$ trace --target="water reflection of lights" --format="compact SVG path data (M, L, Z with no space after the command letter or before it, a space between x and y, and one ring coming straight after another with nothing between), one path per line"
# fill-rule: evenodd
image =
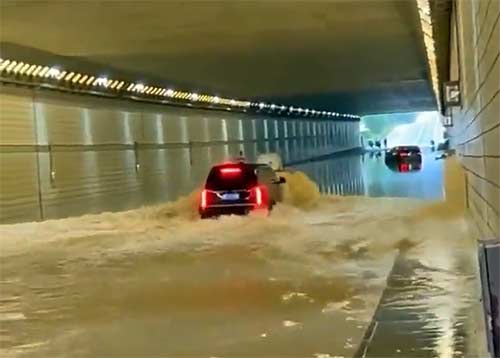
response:
M420 273L430 279L428 284L439 289L438 294L423 296L423 302L429 311L437 318L432 324L440 331L434 349L438 357L447 358L455 357L457 353L457 337L459 337L458 326L465 322L459 322L461 311L467 310L472 301L471 292L473 292L473 261L472 254L475 250L469 245L473 245L465 238L466 232L464 223L462 223L463 237L456 238L462 241L454 244L453 250L445 243L438 244L434 242L424 246L419 254L421 263L430 268ZM457 228L461 227L460 223Z

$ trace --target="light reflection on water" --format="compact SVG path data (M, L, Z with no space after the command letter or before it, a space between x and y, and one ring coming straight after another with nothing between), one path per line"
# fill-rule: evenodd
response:
M423 163L420 170L408 172L395 172L385 164L384 159L385 155L384 151L378 152L371 152L358 155L336 155L326 159L293 165L292 168L307 173L318 185L321 192L326 194L347 195L364 195L372 197L402 197L417 198L429 200L444 200L443 189L443 161L435 160L436 153L428 149L423 149Z

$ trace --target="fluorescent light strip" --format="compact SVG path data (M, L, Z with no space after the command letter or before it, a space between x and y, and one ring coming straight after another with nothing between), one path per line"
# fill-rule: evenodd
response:
M79 84L84 84L87 79L88 79L88 75L84 75L79 81Z
M439 82L439 76L437 68L435 43L434 38L430 3L429 0L416 0L420 19L421 27L424 37L424 44L426 49L427 59L429 67L432 87L436 98L436 102L440 111L441 109L440 91Z
M5 59L0 59L0 71L22 76L30 76L51 79L55 79L85 86L100 86L114 90L119 90L123 89L129 92L135 92L152 96L164 96L192 102L199 102L217 104L225 106L247 108L254 106L260 109L269 112L273 112L277 111L281 113L288 110L288 113L302 113L305 115L331 117L361 118L358 116L331 112L297 108L277 104L263 103L265 102L255 103L249 101L245 101L191 92L177 91L165 88L152 86L146 86L140 83L126 83L125 81L113 80L103 77L95 77L90 75L60 70L56 67L51 67L31 64ZM424 12L420 12L423 28L425 34L426 48L428 52L428 58L433 60L434 64L430 64L431 72L437 72L437 68L435 64L435 56L434 52L428 49L434 49L434 41L431 36L432 32L432 24L428 23L430 16ZM417 0L417 2L428 2L428 0ZM437 78L434 74L432 78Z

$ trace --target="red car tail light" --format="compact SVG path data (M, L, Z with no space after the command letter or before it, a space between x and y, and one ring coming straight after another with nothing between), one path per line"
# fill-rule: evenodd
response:
M208 194L207 190L205 189L204 189L201 194L201 201L200 205L201 209L206 209L208 204L207 200Z
M261 206L263 201L262 196L262 189L260 187L256 187L255 189L256 205L260 207Z
M403 172L407 172L411 169L410 168L409 164L405 163L401 163L399 167L400 171Z

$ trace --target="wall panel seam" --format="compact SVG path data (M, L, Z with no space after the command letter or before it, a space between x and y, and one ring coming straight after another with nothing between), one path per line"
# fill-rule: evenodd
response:
M482 54L480 56L478 63L478 65L480 65L487 52L489 48L489 44L493 36L494 32L497 28L500 17L500 12L494 22L493 27L489 35Z
M500 56L500 51L499 51L496 56L492 64L488 70L483 80L478 87L474 93L472 97L472 101L469 103L474 103L484 85L489 78L489 76L497 62ZM472 107L472 105L470 105L466 110L464 114L463 113L463 117L466 117Z
M476 20L479 20L480 25L481 23L480 27L476 40L476 48L481 37L486 23L485 19L487 18L489 12L490 6L493 0L489 0L484 14L482 18L483 19L478 19L476 15ZM481 3L481 1L478 2ZM496 1L498 0L494 0Z
M492 131L500 126L500 122L493 125L493 126L487 129L475 136L470 138L463 142L459 143L459 145L464 145L469 143L475 140Z
M475 187L475 186L469 183L470 186L473 190L488 207L494 212L497 217L500 217L499 211L485 198L484 197Z
M470 168L465 165L463 165L464 169L476 177L488 183L498 189L500 189L500 185L497 184L489 179L485 177L484 177L478 173L477 173Z
M43 199L41 181L41 168L40 157L39 152L34 152L36 160L37 193L38 197L39 211L40 220L44 221ZM32 109L33 123L33 127L34 135L36 142L37 146L39 142L39 135L37 119L36 100L36 91L33 91L31 98Z
M476 155L466 154L462 154L462 157L471 158L500 158L500 154L496 155L495 154L489 155L490 154Z
M479 117L489 106L496 98L499 94L500 93L500 89L498 89L498 90L494 92L492 96L488 101L480 110L468 124L463 128L461 132L456 135L454 137L458 137L462 136Z

